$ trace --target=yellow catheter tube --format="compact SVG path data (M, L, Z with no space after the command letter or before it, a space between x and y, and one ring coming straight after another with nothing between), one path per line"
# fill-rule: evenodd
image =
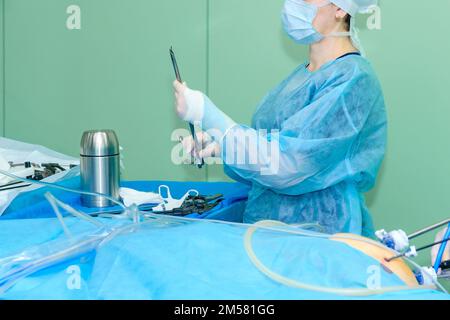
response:
M260 261L253 249L252 242L253 235L259 227L272 226L277 226L282 227L287 225L278 221L261 221L248 229L244 236L244 247L248 256L257 269L274 281L275 281L284 285L300 289L332 294L339 295L359 297L409 290L431 289L435 289L435 286L421 286L417 283L408 285L379 288L375 289L363 288L333 288L318 286L300 282L283 276L271 270ZM348 244L355 242L361 242L370 247L381 246L373 240L351 234L337 235L331 236L317 236L331 240L332 236L333 237L332 241L336 241L340 238L346 238L342 240L351 240ZM392 252L387 249L386 255L381 258L392 257ZM375 250L371 250L373 251L379 253ZM348 242L342 241L340 241L346 243Z

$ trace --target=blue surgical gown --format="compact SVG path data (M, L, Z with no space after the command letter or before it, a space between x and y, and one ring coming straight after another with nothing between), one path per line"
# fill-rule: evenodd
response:
M307 63L301 65L264 98L253 117L252 127L237 125L227 131L222 141L222 154L226 173L235 180L251 184L251 188L243 222L252 223L262 220L279 220L289 224L318 223L326 233L349 232L373 237L373 224L362 194L372 189L385 153L387 133L387 121L384 100L380 84L369 62L360 55L350 54L324 64L319 70L312 72L307 69ZM279 147L278 164L273 174L265 173L261 165L270 156L261 156L261 152L267 152L270 143L276 141ZM243 164L238 161L226 161L243 157L251 157L254 153L259 154L260 164ZM248 135L247 143L235 144L232 149L228 143L232 134L238 135Z

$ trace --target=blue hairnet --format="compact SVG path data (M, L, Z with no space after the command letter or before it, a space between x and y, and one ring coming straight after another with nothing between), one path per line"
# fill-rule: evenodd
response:
M387 125L384 100L378 80L368 61L359 55L349 55L323 65L319 71L309 72L305 63L299 67L285 80L265 97L254 115L252 127L235 126L225 135L222 146L226 173L234 179L252 184L244 220L249 223L267 219L279 220L289 223L318 222L330 233L349 232L371 236L373 232L372 222L361 193L369 191L374 185L385 152ZM228 163L229 153L233 152L233 159L251 154L255 145L264 150L270 149L269 144L275 140L279 146L279 166L274 174L261 174L263 165ZM266 129L270 132L264 137L259 136L248 143L237 144L231 152L226 143L234 134L251 136L255 129ZM259 163L264 163L267 159L260 155ZM270 130L279 130L279 134L271 135Z
M378 4L378 0L329 0L333 3L340 8L345 11L352 16L356 15L358 13L364 13L371 7Z

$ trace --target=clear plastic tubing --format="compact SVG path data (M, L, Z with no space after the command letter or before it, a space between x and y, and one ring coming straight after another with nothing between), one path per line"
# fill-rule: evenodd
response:
M292 279L287 278L274 272L264 265L257 257L252 247L252 238L257 228L256 226L249 228L244 237L244 246L248 256L257 269L271 279L286 286L307 290L338 295L349 296L367 296L379 294L409 290L428 289L434 289L433 286L419 286L414 287L404 286L388 287L376 289L367 289L363 288L359 289L330 288L302 283ZM279 226L288 226L280 222L270 221L263 221L256 224L262 226L266 225Z
M96 249L101 242L110 234L106 230L98 233L87 236L71 239L62 243L58 243L52 242L48 243L44 246L37 247L33 250L25 251L18 255L2 259L0 259L0 293L4 293L18 281L36 272L56 264L60 262L86 254Z
M434 289L434 286L424 286L410 287L406 286L388 287L377 289L359 289L331 288L306 284L285 277L277 274L266 267L262 263L257 257L253 250L251 240L256 230L261 229L284 233L310 237L329 239L330 235L322 234L301 230L297 228L287 228L289 225L274 221L263 221L254 225L214 220L199 219L171 216L166 216L145 212L139 212L144 217L152 219L142 222L136 220L129 225L114 229L102 234L101 238L91 239L37 260L11 274L7 275L10 280L21 278L39 270L60 261L76 255L96 249L102 244L127 231L133 231L137 228L145 224L157 222L167 222L171 223L178 222L213 223L230 225L248 229L244 237L244 246L248 256L255 267L268 277L273 280L284 285L301 289L347 296L368 296L390 292L407 291L422 289ZM20 181L54 188L69 192L74 193L96 196L102 196L107 198L121 207L126 211L131 210L120 202L112 198L105 195L67 188L55 184L21 178L0 169L0 173ZM369 239L363 239L349 235L332 236L336 239L347 239L366 243L386 249L386 247L376 242ZM0 293L10 281L4 281L5 277L0 277ZM434 279L432 279L435 284L442 291L447 293L445 289ZM421 267L409 259L404 259L419 269ZM394 250L390 250L394 254L398 254ZM11 285L16 282L12 281Z
M62 186L57 185L57 184L23 178L16 176L15 175L3 170L0 170L0 174L2 174L11 178L14 179L31 184L45 186L51 188L57 189L72 193L76 193L82 195L87 195L92 196L103 197L109 200L115 204L119 206L125 210L127 209L121 202L107 195L97 193L93 192L88 192L86 191L73 189Z

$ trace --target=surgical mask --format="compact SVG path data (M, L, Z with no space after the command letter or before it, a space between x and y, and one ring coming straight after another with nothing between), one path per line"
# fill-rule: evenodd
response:
M184 202L190 195L197 196L200 194L197 190L191 190L187 191L185 195L180 199L176 199L172 197L169 187L165 185L161 185L159 188L159 192L160 198L164 201L152 209L153 212L157 213L161 213L171 211L175 209L181 208ZM166 195L166 197L164 197L164 192Z
M350 32L336 32L325 36L318 32L313 26L313 22L318 13L319 9L331 4L331 2L327 1L319 5L312 4L302 0L286 0L282 14L282 21L285 32L298 44L309 45L320 41L326 37L346 36L350 36Z

